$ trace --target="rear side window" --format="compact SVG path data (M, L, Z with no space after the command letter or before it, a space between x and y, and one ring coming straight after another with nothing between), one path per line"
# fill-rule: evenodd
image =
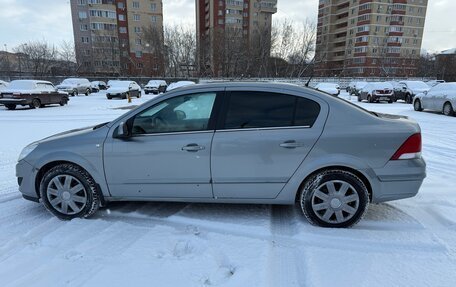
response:
M264 128L271 127L306 126L312 126L317 118L320 111L319 104L311 100L304 98L274 93L260 92L232 92L228 106L224 127L226 129Z

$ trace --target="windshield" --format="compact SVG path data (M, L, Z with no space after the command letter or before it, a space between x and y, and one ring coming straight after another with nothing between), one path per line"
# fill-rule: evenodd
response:
M130 84L130 82L126 81L112 81L114 82L110 82L110 87L113 88L113 87L116 88L124 88L129 86Z
M66 79L61 83L64 84L70 85L72 84L76 84L76 80L72 79Z
M26 81L16 80L17 81L12 81L8 86L9 89L15 89L30 90L35 88L35 82Z

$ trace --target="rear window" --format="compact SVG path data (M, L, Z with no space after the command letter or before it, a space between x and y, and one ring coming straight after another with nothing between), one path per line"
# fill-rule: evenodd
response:
M318 117L320 110L319 104L311 100L304 98L274 93L260 92L232 92L229 103L224 125L224 129L268 128L266 127L312 126Z

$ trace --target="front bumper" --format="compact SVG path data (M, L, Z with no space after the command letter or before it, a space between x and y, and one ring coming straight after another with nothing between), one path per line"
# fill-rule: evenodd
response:
M21 192L24 198L30 200L34 201L38 201L39 197L36 189L35 182L38 170L30 164L24 160L20 160L16 165L16 175L19 187L19 191Z
M127 96L125 95L128 93L124 92L126 93L115 93L111 94L111 93L105 95L108 97L116 98L117 97L123 98Z
M372 184L373 191L372 198L372 202L377 203L407 198L415 196L418 192L426 176L426 162L422 159L402 160L390 161L382 168L374 170L376 180Z
M160 89L156 88L145 87L144 90L145 92L150 93L157 93L160 91L158 90Z

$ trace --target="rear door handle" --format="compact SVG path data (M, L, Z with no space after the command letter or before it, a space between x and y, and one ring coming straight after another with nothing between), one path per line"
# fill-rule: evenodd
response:
M203 146L201 146L195 143L191 143L193 144L189 144L183 147L182 148L183 151L194 152L201 151L199 150L203 150L206 148Z
M302 143L297 142L294 140L289 140L287 141L286 141L280 144L280 147L287 148L291 149L304 146L304 144Z

